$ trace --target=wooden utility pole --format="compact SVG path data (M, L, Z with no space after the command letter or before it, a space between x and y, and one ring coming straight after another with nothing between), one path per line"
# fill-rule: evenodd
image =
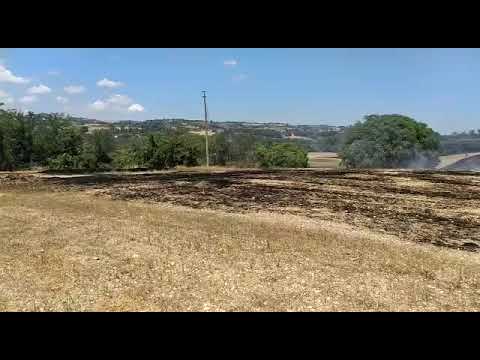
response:
M205 141L206 161L206 166L209 167L209 160L208 141L208 119L207 112L206 95L206 91L202 91L203 93L204 108L205 124Z

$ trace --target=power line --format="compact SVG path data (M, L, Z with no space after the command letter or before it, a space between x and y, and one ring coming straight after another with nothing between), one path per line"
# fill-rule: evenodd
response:
M208 119L207 112L206 95L206 91L202 91L203 93L204 108L205 124L205 141L206 161L206 166L209 167L209 160L208 141Z

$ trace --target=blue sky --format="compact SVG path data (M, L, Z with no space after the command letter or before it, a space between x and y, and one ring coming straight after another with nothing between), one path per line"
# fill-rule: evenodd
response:
M62 112L105 120L131 119L136 120L167 117L202 118L201 90L207 90L210 115L213 121L272 121L296 124L320 124L343 125L351 124L369 113L401 113L427 123L441 133L480 128L480 49L194 49L110 49L0 49L0 102L8 102L8 107L34 111Z

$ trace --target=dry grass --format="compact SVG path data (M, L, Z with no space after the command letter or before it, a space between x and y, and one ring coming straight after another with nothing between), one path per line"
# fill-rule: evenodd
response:
M330 152L310 152L308 154L309 162L309 166L312 168L331 169L335 169L339 167L341 160L336 153Z
M357 311L459 311L480 309L480 259L479 254L403 242L389 236L363 231L355 231L347 225L311 220L296 216L262 213L241 215L132 201L115 201L79 192L58 193L44 192L3 191L0 197L0 309L6 311L95 311L99 310L118 311L313 311Z

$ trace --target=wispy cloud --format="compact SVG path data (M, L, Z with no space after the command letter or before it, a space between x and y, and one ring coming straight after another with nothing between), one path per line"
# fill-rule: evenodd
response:
M57 96L56 99L56 101L62 104L67 104L69 101L69 99L65 97L61 96Z
M1 64L0 65L0 82L3 82L17 84L25 84L30 82L30 80L19 76L15 76L11 71Z
M116 112L142 112L145 110L143 106L137 103L132 104L133 100L129 96L121 94L114 94L109 97L105 99L98 99L93 103L88 106L92 110L99 111L108 110Z
M105 102L101 100L98 100L88 106L93 110L97 111L101 111L105 110L108 106L108 103Z
M28 94L46 94L51 92L51 89L48 87L42 84L39 85L30 87L27 91Z
M138 104L132 104L128 109L129 112L142 112L144 111L144 107L142 105Z
M84 86L78 85L72 85L64 87L64 91L69 94L77 94L82 93L86 91L86 89Z
M106 78L100 80L96 83L98 87L115 88L123 86L124 86L124 83L117 81L110 80Z
M115 94L113 95L107 99L107 102L117 105L124 106L130 105L133 101L127 95Z
M56 70L50 70L49 72L48 70L48 75L53 76L57 76L61 75L61 72Z
M224 65L228 67L235 67L238 63L238 61L234 59L224 60Z

